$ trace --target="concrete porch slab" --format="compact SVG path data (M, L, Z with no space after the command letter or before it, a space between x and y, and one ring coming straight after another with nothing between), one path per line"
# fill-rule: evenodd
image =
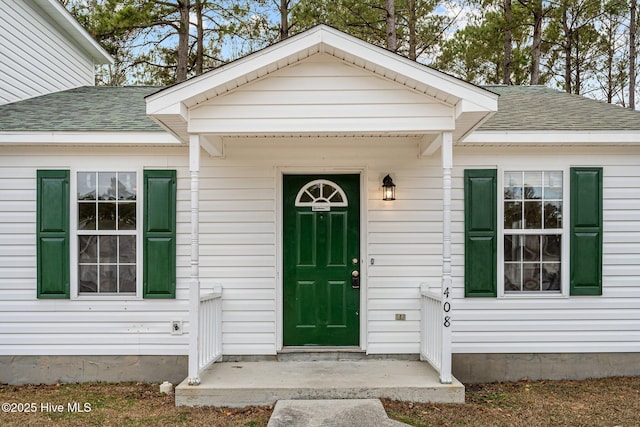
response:
M348 399L374 399L383 397L402 401L464 403L464 386L454 378L453 384L441 384L435 371L426 362L401 360L344 360L340 361L288 361L230 362L216 363L203 373L200 386L189 386L185 380L175 390L176 406L217 406L240 407L255 405L269 405L281 400Z

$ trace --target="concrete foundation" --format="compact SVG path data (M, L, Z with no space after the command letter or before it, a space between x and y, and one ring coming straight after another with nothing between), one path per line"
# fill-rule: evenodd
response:
M149 383L167 381L177 384L186 378L188 371L188 356L127 356L0 356L0 382L17 385L22 384L53 384L58 382L65 383L140 381Z
M452 360L452 371L456 378L463 383L468 384L503 381L517 381L525 378L533 380L546 379L580 379L619 376L635 376L640 375L640 353L537 353L529 354L454 354Z
M0 382L10 384L53 384L57 382L65 383L138 381L145 382L156 382L169 381L175 384L182 382L188 375L188 356L128 356L0 356ZM640 353L546 353L524 354L453 354L452 374L461 382L469 384L502 381L517 381L523 379L579 379L618 376L629 376L640 375ZM248 361L331 360L388 359L384 356L348 354L338 357L334 354L325 355L319 353L309 355L281 354L277 356L225 356L225 361L233 362ZM387 358L398 360L417 360L417 355L395 355Z

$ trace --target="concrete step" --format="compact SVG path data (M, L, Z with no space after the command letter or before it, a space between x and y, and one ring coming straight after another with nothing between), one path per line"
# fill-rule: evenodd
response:
M214 364L202 374L200 386L190 386L184 381L176 388L175 397L177 406L219 406L240 407L256 405L269 405L281 400L348 399L375 399L383 397L403 401L428 402L464 402L464 386L454 378L453 384L441 384L435 371L426 362L403 360L343 360L337 361L292 361L226 362Z
M344 400L281 400L277 402L267 427L324 427L328 426L335 427L401 427L409 425L389 418L379 399L346 399Z

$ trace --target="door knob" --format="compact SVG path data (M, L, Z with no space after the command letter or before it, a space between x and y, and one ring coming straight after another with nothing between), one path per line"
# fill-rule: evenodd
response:
M352 280L351 278L352 285L352 289L359 289L360 287L359 271L355 270L351 272Z

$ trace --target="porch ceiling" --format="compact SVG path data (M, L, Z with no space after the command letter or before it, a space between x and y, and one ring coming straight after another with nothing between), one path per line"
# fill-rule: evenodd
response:
M383 135L432 134L441 131L453 131L454 141L460 139L491 116L497 109L498 95L400 56L381 48L374 46L327 26L321 25L197 77L147 97L147 114L163 127L183 141L187 141L189 133L189 114L190 110L211 100L234 91L243 86L261 79L316 55L328 55L350 66L358 68L450 107L453 113L452 121L455 125L438 128L426 122L423 130L412 126L404 127L393 120L393 126L382 124L374 131L365 126L361 127L356 123L349 130L339 129L340 135ZM309 126L301 132L299 128L288 128L285 124L281 130L271 130L268 134L277 136L322 135L333 136L325 128ZM252 129L239 128L215 133L221 135L249 135ZM425 122L430 118L425 116Z

